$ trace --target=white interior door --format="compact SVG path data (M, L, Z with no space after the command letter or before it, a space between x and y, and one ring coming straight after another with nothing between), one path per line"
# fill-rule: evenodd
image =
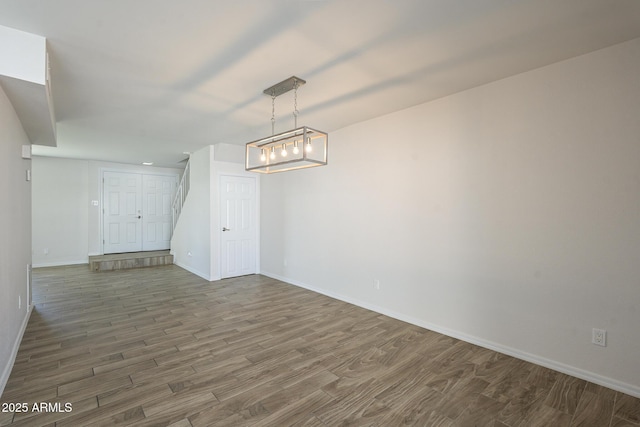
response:
M110 253L135 252L142 250L142 175L133 173L111 172L103 172L103 210L104 218L103 239L104 245L103 250L105 254Z
M172 176L160 175L143 175L142 180L143 184L142 207L143 251L170 249L170 243L172 231L172 212L171 208L172 200L176 185L176 178Z
M257 216L256 207L256 182L254 177L221 176L220 188L221 200L221 223L222 227L221 238L221 277L226 278L256 273Z

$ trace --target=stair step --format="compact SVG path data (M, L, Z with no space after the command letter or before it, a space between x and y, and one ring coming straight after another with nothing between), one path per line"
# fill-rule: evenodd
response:
M132 253L111 254L89 257L89 266L92 271L104 271L119 270L173 264L173 256L167 251L138 252Z

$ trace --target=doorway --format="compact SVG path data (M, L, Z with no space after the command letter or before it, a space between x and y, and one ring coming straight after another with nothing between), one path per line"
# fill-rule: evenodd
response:
M164 250L169 249L172 231L171 207L172 199L175 193L177 177L173 175L148 174L113 171L104 171L102 196L103 202L103 254Z
M221 175L220 180L220 218L221 228L220 251L221 279L257 273L257 264L256 259L258 235L257 212L256 177Z

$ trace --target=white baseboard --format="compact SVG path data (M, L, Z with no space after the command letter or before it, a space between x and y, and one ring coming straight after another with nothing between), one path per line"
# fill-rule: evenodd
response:
M0 377L0 398L3 393L14 365L17 354L25 331L32 311L34 306L33 304L29 306L22 323L19 331L13 344L9 361L7 363L3 369L2 374Z
M212 281L216 279L212 278L211 279L211 275L205 274L187 265L183 264L179 262L174 259L174 264L181 268L182 268L204 279L208 281Z
M59 261L55 262L39 263L34 263L32 267L34 268L49 267L64 266L71 265L75 265L88 264L88 258L83 260Z
M640 398L640 387L590 372L553 360L480 338L434 324L372 304L339 294L321 289L272 273L263 271L260 274L322 294L326 296L352 304L432 331L476 345L504 354L529 362L609 388L635 397Z

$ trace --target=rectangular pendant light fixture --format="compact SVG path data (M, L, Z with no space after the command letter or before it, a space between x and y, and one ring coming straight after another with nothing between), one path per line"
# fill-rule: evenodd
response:
M280 95L293 89L295 91L294 106L295 129L269 136L246 144L245 157L245 170L268 174L326 165L328 153L328 133L304 126L297 128L297 88L307 82L297 77L293 76L264 90L264 93L272 97L272 134L274 129L275 117L275 98Z
M305 126L254 141L246 144L246 161L245 170L268 174L318 166L327 165L328 143L328 134L308 127Z

